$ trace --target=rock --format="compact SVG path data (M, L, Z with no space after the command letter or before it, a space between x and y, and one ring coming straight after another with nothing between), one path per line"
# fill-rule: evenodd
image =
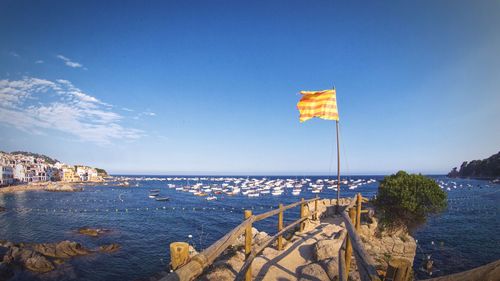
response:
M299 279L301 281L305 281L309 280L314 281L321 281L325 280L326 281L330 280L329 277L325 271L322 266L316 263L312 263L305 266L300 270L300 274Z
M330 225L325 226L322 230L325 235L330 238L334 236L333 235L341 231L343 228L338 225L332 224L328 224Z
M112 244L99 246L99 250L100 252L111 253L118 251L121 248L119 244L114 243Z
M58 243L49 243L35 244L33 248L36 251L46 256L57 258L69 258L74 256L85 255L91 253L91 251L85 248L79 243L66 240Z
M213 268L209 273L205 275L206 280L215 281L231 281L235 279L235 274L228 268L226 268L230 266L223 264Z
M326 239L328 240L322 240L316 243L314 247L314 257L316 261L319 261L332 258L338 256L339 250L342 243L341 239L332 240Z
M414 240L413 241L409 241L404 243L404 253L407 254L411 254L416 252L416 244Z
M262 251L261 255L269 259L269 260L273 259L279 255L280 253L279 251L273 248L269 247L267 247Z
M268 234L265 232L259 232L256 228L252 227L252 244L257 244L258 246L260 242L261 243L265 241L265 239L269 238ZM233 244L232 247L239 248L239 247L243 247L245 244L245 235L243 234L239 236Z
M43 273L51 271L55 269L55 267L48 259L41 255L37 254L32 257L29 258L24 261L24 266L29 270L34 272Z
M16 264L20 265L29 270L35 272L41 273L50 271L55 268L53 264L44 256L32 250L28 249L23 249L17 246L9 247L9 251L5 254L3 259L3 263L7 265Z
M330 280L335 280L337 279L339 274L338 271L339 266L338 263L338 256L336 256L328 260L324 260L322 264Z
M258 232L254 237L252 243L258 245L262 245L270 238L268 234L265 232Z
M2 212L6 211L6 208L2 206L0 206L0 212Z
M251 230L252 232L252 237L254 237L260 232L254 227L253 226Z
M97 237L110 231L106 229L94 228L84 227L79 229L78 228L78 233L84 235L95 237Z
M402 243L395 243L393 247L392 251L397 254L403 254L404 252L404 244Z

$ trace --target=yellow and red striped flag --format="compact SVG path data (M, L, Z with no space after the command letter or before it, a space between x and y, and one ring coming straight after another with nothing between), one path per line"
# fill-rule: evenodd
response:
M316 117L328 120L339 120L336 98L336 93L335 89L328 89L330 90L316 91L302 91L300 92L303 96L297 104L297 107L300 113L300 122L303 122L314 117Z

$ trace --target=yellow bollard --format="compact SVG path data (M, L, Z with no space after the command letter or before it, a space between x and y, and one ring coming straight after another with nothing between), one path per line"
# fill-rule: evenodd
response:
M175 270L187 263L189 259L189 244L185 242L174 242L170 244L170 246L171 266L172 270Z

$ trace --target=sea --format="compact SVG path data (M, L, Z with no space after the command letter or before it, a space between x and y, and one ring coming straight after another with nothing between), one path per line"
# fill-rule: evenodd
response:
M87 248L94 249L104 244L119 243L122 249L114 253L97 253L68 260L54 271L42 274L35 274L28 271L17 271L11 280L144 280L168 268L169 260L169 244L176 241L186 241L199 250L206 248L242 221L244 210L251 209L255 215L277 208L279 203L290 204L303 198L310 199L317 195L304 188L300 196L293 196L289 188L282 196L263 195L252 198L243 195L229 196L218 196L217 200L207 202L206 197L194 196L190 193L168 188L167 184L185 185L186 181L139 180L130 182L130 187L96 185L84 187L84 191L75 193L34 191L10 194L0 194L0 205L8 210L0 214L0 240L45 243L66 240L77 241ZM486 181L469 179L449 179L443 176L431 176L445 183L455 182L458 187L445 190L448 194L448 207L444 212L429 217L426 223L414 231L413 235L417 241L417 254L414 265L417 280L464 271L500 259L500 222L499 218L500 198L500 185ZM378 181L352 190L345 188L341 189L341 197L351 197L360 191L364 197L376 196ZM82 227L108 228L110 232L100 237L89 237L78 234L77 230ZM276 232L277 218L273 217L255 224L258 229L272 234ZM160 189L160 196L170 197L169 201L156 201L147 196L152 189ZM285 212L285 222L291 222L299 217L299 210L296 208ZM422 264L427 258L435 261L432 275L422 269ZM323 189L318 195L322 198L337 198L334 190ZM353 176L349 179L371 179L382 180L382 176ZM268 179L281 178L300 179L304 177L267 177ZM324 176L314 177L308 176L313 180Z

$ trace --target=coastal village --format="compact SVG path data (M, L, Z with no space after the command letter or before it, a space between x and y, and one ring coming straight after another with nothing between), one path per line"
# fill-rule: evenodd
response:
M107 175L105 171L100 169L82 165L69 165L49 158L45 156L32 153L20 152L7 153L5 152L0 152L0 186L6 186L22 184L31 184L53 182L64 182L68 183L83 182L102 182Z

